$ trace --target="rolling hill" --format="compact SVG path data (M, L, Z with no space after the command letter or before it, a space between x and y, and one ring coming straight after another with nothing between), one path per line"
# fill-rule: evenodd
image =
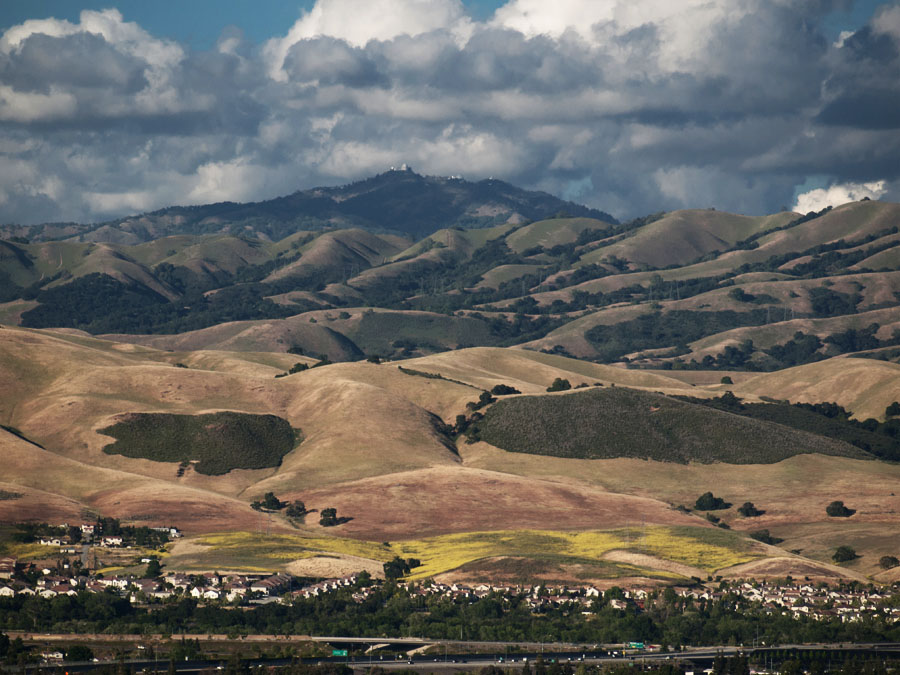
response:
M649 415L647 405L674 406L663 434L693 434L694 419L677 411L686 405L668 396L717 396L723 385L694 385L664 374L572 360L561 356L504 348L461 349L394 363L346 362L316 367L278 378L294 360L313 365L313 359L282 353L226 351L168 351L76 333L0 327L0 377L17 385L0 391L0 425L0 441L6 464L0 487L22 497L0 502L0 521L28 518L74 519L100 513L139 524L171 522L201 543L208 534L255 530L260 519L249 503L271 490L284 499L301 499L311 508L333 507L353 520L333 530L276 516L271 531L310 542L296 555L362 554L386 540L436 557L447 536L481 542L478 554L457 563L434 561L438 571L467 570L484 574L505 555L529 558L528 545L508 546L510 536L529 542L527 532L550 530L569 538L600 529L619 544L596 550L601 557L613 550L632 551L645 566L617 568L598 559L594 573L671 579L671 566L681 560L680 535L707 542L722 532L717 555L730 564L768 556L778 557L778 574L829 559L826 547L810 549L812 560L786 552L816 527L858 547L865 555L846 572L851 575L874 573L873 555L889 549L900 530L888 493L900 476L896 465L870 459L853 447L784 428L770 437L703 410L723 444L746 442L749 435L785 454L762 465L722 456L674 464L663 457L637 459L607 450L600 459L532 455L504 450L483 440L468 442L452 429L486 390L502 383L523 391L476 411L487 422L505 417L508 406L577 401L583 396L613 396L618 433L628 434L627 420ZM185 457L134 458L104 451L112 441L105 429L134 413L196 416L227 413L276 416L302 432L304 440L274 465L209 474L181 464ZM734 530L724 533L700 514L676 510L709 489L736 505L751 499L766 513L757 519L743 519L731 510L719 514ZM241 552L204 545L183 559L194 569L225 562L241 568ZM752 378L730 388L750 402L775 392L784 384L760 380ZM760 526L786 538L785 548L769 550L740 534ZM824 504L841 498L858 512L839 528L825 515ZM660 537L653 556L645 556L650 541L621 533L638 519ZM548 396L544 392L556 378L605 386ZM849 359L833 359L806 367L841 368ZM531 425L550 418L542 413L524 415ZM270 562L274 570L293 561L290 557ZM797 480L805 483L804 499L797 499ZM891 382L881 394L888 399L896 390ZM478 532L522 533L493 537ZM804 454L796 455L797 443L806 443Z

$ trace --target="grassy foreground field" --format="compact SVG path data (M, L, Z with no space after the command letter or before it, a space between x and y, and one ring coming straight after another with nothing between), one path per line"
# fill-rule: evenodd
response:
M370 542L336 537L256 533L243 531L200 536L176 546L166 564L172 568L259 571L278 571L294 560L317 557L348 556L383 563L397 556L421 560L421 566L414 568L408 578L414 580L436 577L482 560L510 557L521 559L551 560L564 563L602 563L604 556L614 551L632 552L664 561L679 563L710 573L722 568L745 563L760 557L750 541L734 533L702 527L650 527L640 528L570 532L547 530L510 530L487 532L469 532L395 542ZM621 576L644 576L675 579L684 577L667 570L663 561L656 569L634 565L622 566Z

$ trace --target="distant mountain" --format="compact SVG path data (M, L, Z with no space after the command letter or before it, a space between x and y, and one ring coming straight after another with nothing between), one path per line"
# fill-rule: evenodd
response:
M611 215L542 192L525 190L499 180L489 179L473 182L455 177L422 176L405 167L344 186L316 188L265 201L241 204L229 202L198 206L175 206L136 216L91 225L51 224L26 227L0 225L0 238L24 237L34 241L73 239L80 241L136 244L171 235L229 234L277 241L298 231L356 227L376 232L401 234L421 238L441 228L479 228L508 222L518 224L559 215L594 218L611 223L617 222Z
M276 241L228 233L172 235L137 244L67 240L42 242L0 241L0 322L38 328L76 328L95 334L130 334L137 343L176 348L178 344L252 351L291 351L349 361L369 354L399 359L470 346L512 346L631 367L673 370L772 371L852 354L888 361L900 361L900 204L865 200L806 215L786 212L754 218L706 209L656 214L618 225L590 217L553 218L522 224L507 222L489 227L439 229L420 239L358 227L297 231ZM400 170L344 188L323 189L321 198L343 205L411 185L415 194L446 181ZM396 203L396 210L415 211L415 199ZM104 232L125 237L129 230L110 227ZM171 217L170 225L187 228L186 219ZM458 206L461 212L471 212L478 200ZM482 185L460 182L461 191Z

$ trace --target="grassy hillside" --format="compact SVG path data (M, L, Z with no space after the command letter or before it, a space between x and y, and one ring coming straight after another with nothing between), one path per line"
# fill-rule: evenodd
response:
M681 265L688 264L709 253L730 250L737 242L781 226L796 218L798 214L782 213L766 217L748 217L708 210L675 211L658 220L637 230L633 235L620 242L598 248L581 259L583 263L595 262L613 256L635 263L641 263L656 267L663 267L674 263Z
M578 241L580 236L587 238L597 239L611 232L614 226L608 222L587 218L555 218L529 224L518 229L506 238L507 243L512 250L519 253L536 248L551 249L555 246L570 244Z
M501 401L491 407L475 427L475 437L505 450L562 457L589 459L629 457L671 462L724 462L734 464L761 464L778 462L801 452L864 458L867 454L847 444L774 424L749 419L699 405L687 403L649 392L616 387L602 390L591 390L564 395L522 397Z

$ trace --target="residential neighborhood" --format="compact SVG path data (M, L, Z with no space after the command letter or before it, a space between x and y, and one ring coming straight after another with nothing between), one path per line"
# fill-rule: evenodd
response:
M0 558L0 598L28 595L50 598L81 593L114 593L136 604L151 604L189 597L201 603L239 606L271 603L289 603L300 598L314 598L343 589L351 589L353 601L366 602L379 582L356 575L304 583L285 573L268 574L167 572L155 578L143 578L133 575L85 574L66 564L63 569L48 567L31 570L38 573L33 584L21 579L26 564L20 565L12 558ZM696 604L726 602L759 609L769 614L821 620L859 621L879 615L891 622L900 621L900 607L889 604L891 593L871 586L803 582L737 581L671 588L678 602ZM617 610L645 611L649 603L658 602L663 595L658 588L610 588L605 591L593 586L519 586L483 584L438 583L428 580L422 582L399 582L399 586L413 596L439 596L458 601L474 601L492 595L508 598L523 598L533 612L570 605L588 615L603 604ZM148 563L154 558L143 558Z

